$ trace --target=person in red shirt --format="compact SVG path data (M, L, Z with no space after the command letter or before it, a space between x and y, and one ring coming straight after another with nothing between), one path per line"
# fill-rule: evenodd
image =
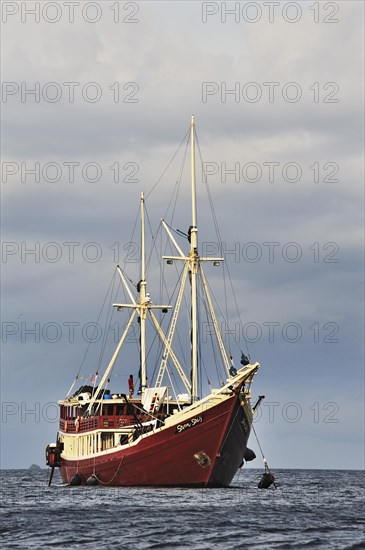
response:
M131 373L130 376L128 380L129 393L129 397L130 399L133 395L134 391L134 383L133 376Z

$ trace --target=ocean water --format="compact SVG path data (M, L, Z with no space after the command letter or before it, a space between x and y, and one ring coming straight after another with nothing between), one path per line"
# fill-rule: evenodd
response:
M73 487L63 486L57 470L51 488L47 487L49 470L2 470L1 513L1 547L23 549L137 549L258 549L365 549L364 520L364 473L360 471L302 470L274 470L277 487L264 490L256 488L262 471L244 468L237 475L231 488L224 489Z

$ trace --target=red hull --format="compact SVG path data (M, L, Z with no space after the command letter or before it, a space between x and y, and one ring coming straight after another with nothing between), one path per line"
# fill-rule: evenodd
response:
M83 483L94 474L102 485L121 486L228 486L242 463L250 430L250 422L238 397L234 394L231 398L201 413L202 421L180 432L175 425L163 428L142 438L134 444L81 460L69 460L61 457L60 469L62 478L68 484L77 473ZM200 462L193 456L201 452L203 457L210 457ZM193 413L191 419L197 418Z

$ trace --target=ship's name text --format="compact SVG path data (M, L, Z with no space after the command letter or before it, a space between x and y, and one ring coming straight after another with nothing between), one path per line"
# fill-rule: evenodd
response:
M191 419L188 421L182 424L178 424L176 428L176 432L179 433L180 433L189 428L193 427L198 424L202 423L204 419L204 417L203 415Z

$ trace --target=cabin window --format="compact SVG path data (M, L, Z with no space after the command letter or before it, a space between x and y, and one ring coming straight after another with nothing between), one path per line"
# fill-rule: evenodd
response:
M125 405L121 404L119 405L117 405L117 413L115 413L119 416L125 415L126 414L125 409Z
M120 437L120 444L123 445L127 444L128 442L128 434L121 434Z

